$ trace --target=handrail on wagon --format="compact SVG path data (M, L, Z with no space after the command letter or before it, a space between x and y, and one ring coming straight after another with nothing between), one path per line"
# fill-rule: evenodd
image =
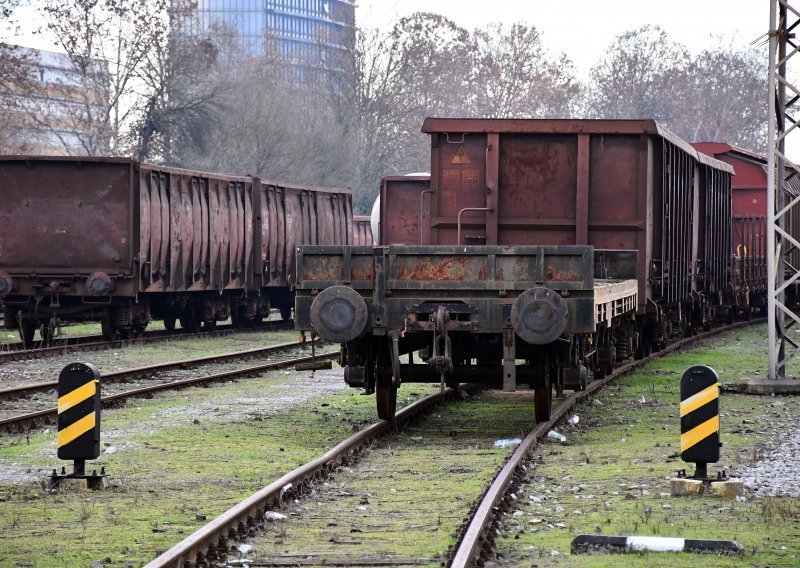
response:
M429 189L423 190L420 194L421 205L420 206L420 244L426 244L422 241L424 241L423 221L424 215L424 196L426 193L433 194L434 190Z
M485 207L481 208L471 207L462 209L458 214L457 219L457 245L460 245L461 225L461 215L465 212L474 211L478 211L493 212L494 210L493 208L489 208Z

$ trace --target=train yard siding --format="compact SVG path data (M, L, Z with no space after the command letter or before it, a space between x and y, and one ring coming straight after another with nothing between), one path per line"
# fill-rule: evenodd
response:
M744 377L763 376L766 372L766 328L761 325L725 334L695 349L657 360L621 380L578 411L580 423L563 427L568 444L547 444L537 449L534 459L537 464L502 526L494 566L515 566L522 561L540 566L717 566L797 566L800 562L800 534L795 523L800 513L800 474L795 466L800 458L796 429L800 413L800 400L788 397L761 397L724 393L721 398L722 457L719 464L709 466L711 472L724 469L745 479L745 498L733 501L709 497L681 498L670 496L669 479L677 468L694 469L679 459L678 383L683 370L694 364L707 364L716 369L722 382ZM622 556L605 554L573 556L569 553L571 540L579 534L662 536L737 540L746 550L742 557L699 557L695 555L666 553ZM793 361L788 372L798 375L798 363Z

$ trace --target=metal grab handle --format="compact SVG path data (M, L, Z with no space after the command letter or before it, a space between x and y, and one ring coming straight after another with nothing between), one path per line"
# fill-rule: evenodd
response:
M423 218L424 216L424 196L426 193L433 194L434 190L428 189L422 191L420 195L421 202L420 207L420 244L424 244Z
M472 211L476 211L493 212L494 210L493 208L489 208L485 207L481 208L471 207L462 209L458 214L457 219L457 245L460 245L461 227L461 215L465 212Z

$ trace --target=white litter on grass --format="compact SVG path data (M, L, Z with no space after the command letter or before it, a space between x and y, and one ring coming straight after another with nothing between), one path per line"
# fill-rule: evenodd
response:
M240 544L238 547L238 551L243 554L245 554L252 550L252 545L246 544Z
M575 425L579 423L580 419L578 415L573 415L569 418L568 422L571 424Z
M118 449L114 446L108 446L104 451L104 453L108 454L112 454L116 452L117 450Z
M494 448L500 448L515 447L521 443L521 438L514 438L512 439L500 439L494 442Z
M547 435L547 438L551 439L556 440L564 444L567 440L566 436L557 432L554 430L550 430Z
M266 513L265 514L265 518L266 520L275 521L279 521L286 520L287 516L278 512L270 511Z

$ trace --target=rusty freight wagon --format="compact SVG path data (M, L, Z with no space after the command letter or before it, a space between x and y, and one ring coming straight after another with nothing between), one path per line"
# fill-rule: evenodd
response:
M731 318L739 313L749 320L752 308L765 310L767 301L767 261L766 257L767 225L767 157L730 144L718 142L701 142L693 145L697 150L733 166L736 172L732 180L732 204L733 226L731 245L731 255L733 259L733 267L731 273L731 293L738 310L730 314ZM784 219L784 230L796 240L800 240L800 222L791 211ZM787 167L787 178L788 192L800 197L800 180L795 176L790 176ZM798 297L797 282L786 287L787 305L796 306ZM791 246L790 263L793 267L800 265L800 251ZM777 205L779 211L783 206Z
M361 216L353 215L353 244L359 246L368 246L373 244L373 237L371 225L371 220L370 216Z
M449 382L476 378L510 390L524 382L535 388L537 420L549 415L551 386L580 388L587 383L589 368L596 377L605 375L616 361L661 347L668 338L706 325L720 302L718 292L728 281L730 218L730 166L703 155L653 121L528 120L481 120L427 119L422 130L431 134L432 152L430 190L412 186L392 192L384 182L381 207L381 235L390 244L371 248L300 247L296 325L343 344L343 361L347 383L376 392L379 415L388 419L393 414L395 390L400 380ZM396 244L417 237L423 244ZM413 364L414 353L427 364ZM409 354L410 363L400 363L403 354Z
M288 319L293 301L295 249L298 244L352 244L351 196L349 191L299 187L248 176L223 175L141 164L127 159L8 156L0 158L0 193L4 198L0 214L0 294L6 328L17 329L28 344L37 326L46 340L60 321L100 321L105 337L119 337L143 330L152 318L162 319L169 330L179 319L183 327L194 331L231 317L235 325L254 324L276 307Z

